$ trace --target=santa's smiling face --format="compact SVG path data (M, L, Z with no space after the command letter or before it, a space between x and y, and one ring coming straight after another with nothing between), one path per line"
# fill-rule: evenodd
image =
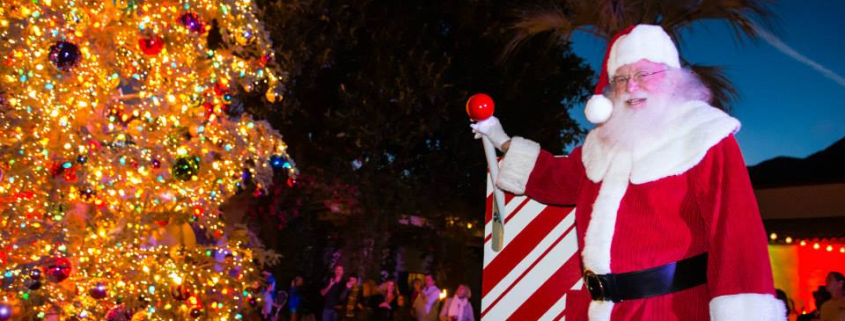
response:
M621 66L610 76L611 82L605 89L603 94L612 102L612 112L608 120L596 127L602 129L599 135L601 139L618 146L631 150L647 147L650 141L657 139L666 128L671 128L672 109L690 101L701 101L709 104L711 95L710 91L693 72L642 59L634 63Z
M611 78L611 83L613 94L615 104L622 104L616 107L624 107L638 109L644 108L650 104L653 105L657 100L670 96L672 89L670 83L667 78L669 67L660 63L656 63L642 59L636 62L619 67Z
M629 150L634 150L658 136L666 126L668 110L680 102L675 94L677 90L676 85L681 73L680 69L673 68L646 60L640 60L634 63L625 65L617 69L612 78L610 87L605 93L613 103L613 111L608 121L600 125L603 130L601 136L605 140Z

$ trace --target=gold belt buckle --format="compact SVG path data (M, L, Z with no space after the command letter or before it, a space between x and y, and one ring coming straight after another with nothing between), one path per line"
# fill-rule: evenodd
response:
M599 277L594 272L590 270L586 270L584 273L584 282L593 300L605 300L605 290L601 281Z

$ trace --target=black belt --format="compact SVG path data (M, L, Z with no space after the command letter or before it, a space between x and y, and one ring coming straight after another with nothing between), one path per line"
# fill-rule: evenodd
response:
M699 255L679 261L653 268L638 271L623 273L598 275L589 270L584 273L584 282L593 300L620 302L626 300L641 299L676 292L707 283L707 252Z

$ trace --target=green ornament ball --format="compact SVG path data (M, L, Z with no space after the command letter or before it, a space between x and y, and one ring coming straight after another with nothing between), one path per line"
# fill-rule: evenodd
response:
M200 165L200 161L199 157L178 157L171 168L171 172L172 176L178 179L183 181L187 181L191 180L193 176L195 176L199 173Z

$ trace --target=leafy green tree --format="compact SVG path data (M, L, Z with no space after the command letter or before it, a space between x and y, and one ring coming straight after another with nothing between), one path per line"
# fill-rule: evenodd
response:
M310 208L311 217L341 217L327 220L340 229L340 238L346 241L346 256L370 266L355 268L364 273L378 272L380 260L357 253L377 253L401 240L426 248L441 248L436 242L450 238L466 242L464 236L473 231L450 228L446 222L474 223L475 229L482 229L486 164L480 142L473 139L463 104L472 93L487 92L497 100L497 115L503 119L510 133L538 140L548 149L561 151L580 140L584 132L569 115L570 108L585 100L590 91L593 73L579 57L573 55L566 40L550 46L544 41L526 41L525 49L503 64L498 59L507 42L511 10L519 1L493 0L415 0L403 1L371 0L336 1L316 0L291 0L262 2L264 20L276 47L275 61L288 72L284 97L266 116L279 125L303 174L318 173L313 179L335 182L355 189L343 197L355 198L356 211L333 213L329 207ZM425 217L440 237L417 237L412 230L396 228L402 214ZM296 203L297 197L276 196L272 206L283 210ZM311 196L332 198L333 190L327 189Z

